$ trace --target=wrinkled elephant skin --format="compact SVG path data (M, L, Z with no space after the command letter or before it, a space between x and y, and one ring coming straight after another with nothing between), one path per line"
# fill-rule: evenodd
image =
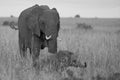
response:
M58 13L56 9L55 8L51 9L48 6L44 5L40 6L36 4L36 5L33 6L24 10L25 11L22 11L18 19L18 23L19 37L19 45L20 53L21 57L25 57L26 55L27 48L29 48L30 54L31 54L33 59L33 63L35 63L39 58L40 49L45 49L43 48L48 47L48 52L52 53L56 53L57 51L57 39L60 26L59 14Z

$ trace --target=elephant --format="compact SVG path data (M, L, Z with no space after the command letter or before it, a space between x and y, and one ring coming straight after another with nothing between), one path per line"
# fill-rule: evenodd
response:
M56 8L54 8L50 9L47 5L42 5L40 6L37 4L33 6L22 11L18 19L18 31L19 35L18 33L19 39L19 48L21 57L25 58L26 56L27 47L29 49L30 55L32 55L33 62L33 66L35 67L39 58L40 50L44 49L46 47L48 48L48 52L54 54L57 52L57 39L60 27L60 19L59 14Z

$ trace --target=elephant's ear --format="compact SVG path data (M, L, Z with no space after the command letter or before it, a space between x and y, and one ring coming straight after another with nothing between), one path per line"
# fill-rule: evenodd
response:
M33 33L34 34L38 36L40 36L41 31L40 33L39 19L40 15L42 15L43 11L44 10L39 7L36 7L32 10L31 11L28 18L28 23L26 23L30 26L28 26L31 30Z
M56 8L52 8L52 11L53 9L56 13L58 18L57 29L58 33L59 32L60 26L60 17L58 12Z
M32 33L38 36L40 36L40 30L38 20L36 16L32 16L28 18L28 20L27 24L28 28L32 31Z
M60 29L60 21L58 21L57 28L58 33Z
M41 33L40 30L41 32L40 27L37 19L36 25L34 29L33 33L40 37Z

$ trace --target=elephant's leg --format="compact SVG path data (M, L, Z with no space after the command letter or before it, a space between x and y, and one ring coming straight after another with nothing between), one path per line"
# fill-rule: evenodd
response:
M40 48L41 47L40 43L40 39L38 37L34 36L32 40L32 55L33 63L33 67L37 68L38 70L39 66L38 62L39 60Z
M29 40L27 47L29 49L29 53L31 57L32 55L32 51L31 46L31 42Z
M25 59L26 57L27 53L26 55L27 48L26 48L24 43L23 43L19 45L20 47L20 54L22 58L24 57Z
M43 33L42 32L40 37L41 43L41 49L45 49L43 48L47 47L47 42L45 38L45 34Z
M43 48L47 47L47 40L46 42L45 40L41 42L41 49L45 49Z
M25 40L19 36L19 44L20 56L23 57L21 58L26 57L26 53L27 49L25 45Z
M31 57L32 54L31 47L29 47L29 51Z

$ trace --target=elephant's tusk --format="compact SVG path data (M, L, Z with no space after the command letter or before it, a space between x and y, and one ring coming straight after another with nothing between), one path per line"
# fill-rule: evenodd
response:
M51 37L51 34L50 36L46 36L46 38L48 41Z

